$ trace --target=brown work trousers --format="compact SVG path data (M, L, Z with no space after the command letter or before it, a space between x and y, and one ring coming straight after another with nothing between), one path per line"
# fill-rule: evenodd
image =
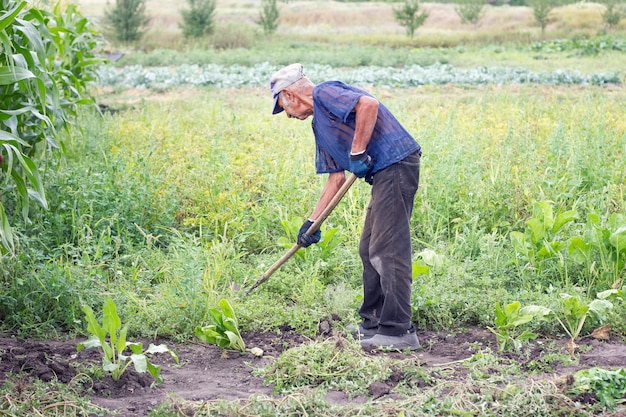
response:
M372 193L359 246L359 252L363 266L363 302L359 312L365 328L378 328L378 334L394 336L400 335L413 331L411 301L412 267L412 255L410 223L414 202L414 197L419 185L420 154L416 151L401 161L375 173L372 178Z

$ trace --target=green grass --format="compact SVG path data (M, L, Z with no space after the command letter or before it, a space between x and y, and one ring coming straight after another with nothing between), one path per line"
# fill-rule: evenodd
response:
M83 115L84 140L76 134L66 145L72 150L48 187L54 189L52 211L37 213L33 227L22 232L28 249L8 271L10 279L5 280L3 315L15 327L34 304L42 300L41 314L30 319L22 332L52 329L80 331L80 300L96 305L104 295L112 295L121 310L143 317L131 326L131 332L141 335L158 334L182 340L193 337L190 331L222 297L231 298L243 328L276 328L287 325L310 336L317 331L317 321L336 312L349 322L359 304L359 263L356 248L369 190L366 184L358 183L330 217L324 229L336 229L340 245L329 251L318 245L293 258L247 299L231 289L232 282L243 288L252 285L291 243L281 221L298 224L313 208L325 178L313 174L313 141L308 124L269 115L267 92L257 89L179 91L153 96L113 116ZM446 329L469 324L491 325L495 302L550 303L549 286L564 289L590 282L589 295L615 284L610 271L596 277L593 272L565 257L565 269L557 258L544 261L541 271L528 270L513 251L509 238L510 231L523 231L534 201L552 200L556 210L577 209L580 220L568 225L567 236L582 234L587 213L595 213L605 220L611 212L625 213L623 151L625 139L620 95L601 88L510 87L476 88L432 87L402 90L375 90L423 146L422 175L412 224L416 254L428 248L443 261L415 281L415 320L423 327ZM61 295L64 302L51 311L43 301ZM324 296L341 287L341 302ZM116 95L106 99L115 107ZM87 284L95 277L97 286Z
M105 296L113 297L123 322L129 323L129 337L166 337L182 343L194 340L193 329L207 320L207 311L225 297L233 305L242 331L290 329L308 336L316 336L319 322L335 314L344 323L355 322L361 294L358 240L370 188L363 182L356 183L322 228L336 231L337 247L316 245L298 253L247 298L242 295L290 246L294 227L311 213L325 180L314 173L314 144L309 124L270 115L271 100L265 88L215 89L179 89L163 91L99 89L95 96L115 113L82 112L78 125L65 139L65 159L44 161L50 211L36 210L27 226L15 216L20 246L16 258L4 260L0 286L0 317L2 329L28 337L53 337L60 333L84 334L83 302L98 310ZM626 141L622 87L554 87L526 85L463 87L449 85L401 89L371 88L423 145L422 173L412 223L415 260L428 264L430 273L416 277L413 287L413 319L420 328L455 331L468 325L493 326L495 303L519 302L554 307L562 290L590 297L612 286L623 288L623 265L615 262L607 247L594 249L592 263L580 264L565 252L549 259L524 259L512 248L511 231L524 232L536 201L550 201L556 212L575 209L579 217L563 229L559 239L586 235L589 217L597 216L603 227L612 213L626 214ZM384 33L329 46L311 34L256 40L245 27L234 35L222 34L222 42L239 42L240 49L219 50L201 42L184 49L174 35L173 48L157 43L145 53L129 53L119 64L165 65L212 62L221 65L302 62L340 67L446 63L465 69L485 65L519 66L533 70L622 71L623 50L595 48L572 35L566 41L533 45L536 35L494 41L497 31L492 26L465 43L463 34L447 32L441 36L454 47L417 48L400 35ZM408 374L395 403L331 406L322 398L333 385L360 395L366 387L352 375L335 379L281 381L290 394L280 400L261 398L242 404L223 401L184 405L201 415L236 414L241 407L257 415L300 414L304 406L309 415L471 415L477 410L491 410L493 416L520 415L581 415L554 382L533 382L515 364L484 350L464 364L469 380L447 379L433 384L433 375ZM324 354L356 369L367 361L358 354L319 340L287 354L266 371L268 378L289 375L299 364L325 375L337 371L316 356ZM625 301L616 299L609 319L614 337L626 338ZM540 334L558 334L557 323L531 324ZM174 407L164 403L153 415L177 415ZM597 323L589 321L582 334L587 334ZM572 34L562 28L551 35Z

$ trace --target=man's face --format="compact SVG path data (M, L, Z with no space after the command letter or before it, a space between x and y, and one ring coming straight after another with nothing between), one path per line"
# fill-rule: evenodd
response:
M288 90L284 90L280 93L278 103L282 107L289 118L296 118L300 120L304 120L309 117L313 115L313 109L309 106L300 99L299 95Z

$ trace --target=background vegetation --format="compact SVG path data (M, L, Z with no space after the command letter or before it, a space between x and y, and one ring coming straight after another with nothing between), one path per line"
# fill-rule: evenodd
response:
M468 326L493 327L497 303L537 304L557 310L562 291L589 301L605 290L622 291L603 323L610 323L614 337L626 337L626 318L623 300L626 220L626 131L623 95L624 22L607 29L602 21L603 6L591 2L555 7L544 31L534 23L530 6L486 6L480 25L462 24L453 4L420 3L430 14L411 39L393 19L393 3L280 2L279 29L268 39L256 22L261 3L218 2L214 33L194 40L185 38L170 2L148 1L151 22L143 38L134 44L110 42L105 51L124 55L110 65L129 73L130 66L173 68L181 64L243 66L242 77L257 77L259 65L267 71L292 61L329 66L329 73L361 67L450 66L468 69L492 65L536 71L578 71L583 74L612 73L610 82L578 86L508 83L478 83L391 87L374 79L364 82L397 116L424 148L421 182L412 223L416 273L413 289L414 320L420 328L459 331ZM155 87L94 84L93 93L105 111L79 110L79 123L62 138L66 154L57 164L48 163L49 155L40 157L49 210L35 206L28 221L10 212L17 239L15 256L1 259L0 314L3 330L23 336L48 337L84 334L83 303L100 312L105 297L112 297L132 337L166 337L182 343L193 339L193 329L207 320L207 311L224 298L231 301L243 331L288 329L314 337L320 321L335 314L343 324L354 323L361 296L357 244L369 191L367 183L354 186L323 228L324 242L299 253L246 299L238 288L248 288L293 243L295 230L312 209L325 179L314 174L311 126L271 115L268 91L259 85L218 88L211 84L189 88L179 85ZM79 7L98 24L104 13L104 3L84 0ZM557 323L532 321L527 328L545 335L564 335ZM553 219L564 213L572 214L566 223L554 228ZM602 323L590 318L585 324L584 335Z

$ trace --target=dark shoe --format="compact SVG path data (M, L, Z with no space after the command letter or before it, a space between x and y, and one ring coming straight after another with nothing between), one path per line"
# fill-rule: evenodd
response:
M378 330L378 327L368 329L363 327L361 323L357 326L351 325L347 326L347 330L352 336L356 340L361 340L370 338L376 335Z
M418 338L415 332L411 332L398 336L392 336L377 334L373 337L361 340L361 346L364 348L375 348L373 347L388 348L402 350L409 349L413 351L419 349L420 346Z

